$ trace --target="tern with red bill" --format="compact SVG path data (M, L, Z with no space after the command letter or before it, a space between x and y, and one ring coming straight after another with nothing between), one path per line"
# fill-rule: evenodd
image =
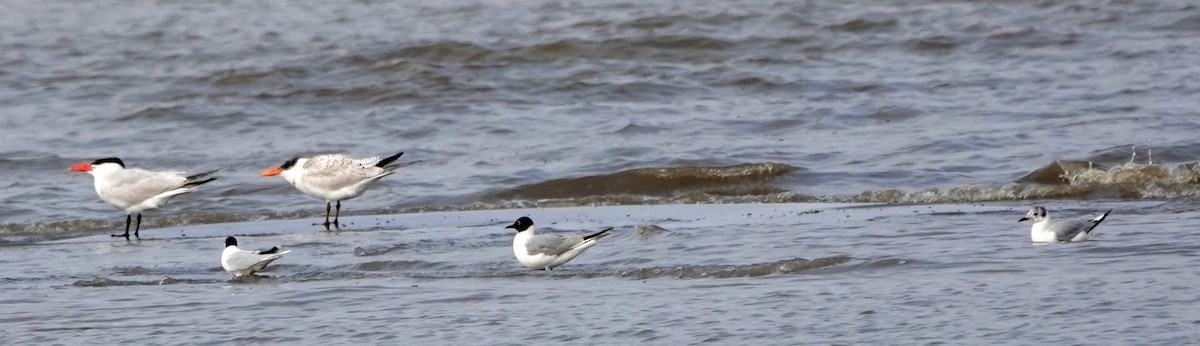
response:
M308 157L296 157L289 160L279 167L262 172L260 176L281 176L296 188L307 195L326 202L325 221L323 225L330 231L330 224L339 229L338 219L340 215L341 201L357 197L364 193L366 189L383 177L393 174L395 170L411 163L395 164L393 163L405 153L401 153L381 159L377 157L355 159L339 154L331 154ZM331 205L336 203L336 209L332 223L329 218Z
M159 208L175 196L195 190L201 185L217 179L209 176L217 172L216 170L189 176L185 176L183 172L163 171L151 171L135 168L127 168L120 158L104 158L89 164L83 164L71 167L68 171L88 173L93 176L95 189L101 200L126 212L127 216L124 234L114 234L113 237L124 237L129 241L129 228L135 213L138 217L134 230L134 236L140 238L139 234L143 211Z

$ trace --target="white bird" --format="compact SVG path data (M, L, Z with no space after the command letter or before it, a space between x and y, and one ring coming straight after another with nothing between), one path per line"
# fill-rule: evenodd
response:
M325 225L327 231L331 223L329 219L331 203L336 202L336 213L332 223L335 228L339 228L338 219L340 215L341 201L358 197L369 187L381 178L393 174L395 170L408 164L391 164L405 153L400 153L381 160L377 157L355 159L339 154L320 155L312 157L296 157L287 161L279 167L262 172L260 176L274 176L279 175L303 193L326 202Z
M1045 208L1035 205L1019 222L1029 220L1033 222L1031 229L1031 241L1039 243L1072 242L1087 240L1094 229L1111 213L1111 209L1092 219L1078 219L1059 221L1051 221Z
M554 267L564 264L576 257L589 248L595 245L599 239L607 235L613 228L608 228L588 236L551 234L535 235L532 218L526 217L520 217L512 225L505 227L515 229L516 233L513 243L513 251L518 261L527 268L534 270L550 270Z
M133 234L140 239L139 231L142 218L141 212L161 207L175 196L196 190L198 186L215 180L215 177L208 177L219 170L211 171L185 177L184 172L165 171L161 172L151 171L135 168L126 168L122 160L115 158L104 158L89 164L76 165L67 170L77 172L86 172L93 176L95 189L100 199L126 212L127 218L124 234L114 234L113 237L124 237L129 240L129 228L133 214L137 214L137 222Z
M273 247L269 250L257 251L250 251L239 249L236 237L228 236L225 241L225 247L222 253L221 260L222 267L229 273L233 275L235 279L261 271L269 264L283 255L291 252L291 250L280 252L278 247Z

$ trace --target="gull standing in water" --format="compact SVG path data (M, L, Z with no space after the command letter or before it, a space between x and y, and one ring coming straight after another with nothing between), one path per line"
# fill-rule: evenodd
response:
M113 237L124 237L129 241L129 229L133 215L137 214L137 221L134 231L134 236L140 239L139 231L143 211L159 208L175 196L193 191L200 185L213 181L215 177L208 177L218 171L215 170L185 177L182 172L159 172L127 167L120 158L106 158L97 160L90 164L83 164L70 167L68 171L88 173L93 176L95 189L100 199L126 212L127 216L124 234L114 234Z
M1045 208L1035 205L1019 222L1029 220L1033 222L1031 229L1031 241L1039 243L1074 242L1087 240L1094 229L1111 213L1111 209L1092 219L1077 219L1057 221L1051 221Z
M257 251L251 251L243 250L238 247L237 238L230 236L225 239L225 247L222 253L221 260L222 267L236 279L262 270L269 264L283 255L291 252L291 250L280 252L278 247L273 247L269 250Z
M564 264L576 257L589 248L595 245L599 239L607 235L613 228L608 228L596 233L587 236L550 234L534 235L533 221L528 217L520 217L512 225L505 227L515 229L516 233L513 243L513 251L518 261L527 268L534 270L550 270L554 267Z
M355 159L339 154L320 155L311 157L296 157L289 160L279 167L262 172L260 176L280 176L306 195L322 200L326 202L325 222L322 224L330 231L330 224L339 229L338 219L340 215L341 201L358 197L369 187L383 177L393 174L395 170L408 164L391 164L405 153L402 152L381 160L377 157ZM336 203L336 210L332 224L329 219L331 204Z

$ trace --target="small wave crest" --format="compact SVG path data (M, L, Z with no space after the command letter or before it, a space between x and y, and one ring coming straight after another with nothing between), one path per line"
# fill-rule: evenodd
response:
M87 219L23 224L0 224L0 235L37 235L45 239L59 239L100 232L118 232L123 230L125 219L115 217L108 220ZM291 215L249 216L238 214L186 214L181 214L156 216L148 219L141 224L143 232L147 229L189 225L240 222L268 218L296 217Z
M417 273L411 277L425 279L503 278L526 278L530 276L543 276L562 279L569 278L622 278L639 280L660 278L689 279L713 279L757 277L771 275L787 275L805 273L811 271L836 266L853 260L848 256L834 256L810 260L801 258L796 258L770 262L746 264L710 265L686 265L620 269L615 270L610 267L623 265L612 263L596 266L573 266L568 269L558 269L551 271L514 270L509 262L501 263L482 271L460 272L427 272Z
M800 169L789 165L776 163L755 163L729 166L704 167L643 168L622 171L610 174L564 179L557 179L489 193L483 200L564 200L606 196L630 196L635 200L642 200L646 197L685 197L692 193L713 196L764 196L787 192L772 184L777 178Z
M660 226L651 224L640 224L636 225L634 231L638 238L642 240L647 240L655 237L662 234L666 234L670 233L670 231Z
M410 247L403 244L399 245L391 246L383 246L357 247L353 250L353 254L358 257L367 257L385 255L397 251L403 250Z
M112 269L114 274L123 276L144 275L150 274L150 270L146 268L139 266L135 266L131 267L115 267Z
M667 54L671 52L683 51L696 52L729 50L735 43L716 38L703 36L654 36L646 38L625 38L602 40L591 40L569 39L534 43L529 45L503 46L487 46L457 41L426 42L393 50L357 55L336 61L343 64L381 69L391 69L408 67L414 62L456 63L482 65L520 63L544 63L571 59L586 58L626 59L630 60L677 59L678 54ZM259 74L251 74L250 77L259 78Z
M836 256L811 260L797 258L772 262L738 265L691 265L685 266L648 268L620 271L614 274L619 277L638 279L665 278L692 279L711 278L738 278L757 277L776 274L777 275L796 274L837 265L848 262L852 259L847 256Z
M354 270L371 272L388 271L408 271L431 270L443 270L455 267L449 264L443 263L414 260L402 260L394 261L386 260L384 261L375 261L360 263L353 267Z
M158 280L115 280L105 277L97 277L89 279L76 280L71 286L78 287L102 287L125 286L165 285L171 284L190 283L206 283L210 281L200 280L178 279L170 277L164 277Z

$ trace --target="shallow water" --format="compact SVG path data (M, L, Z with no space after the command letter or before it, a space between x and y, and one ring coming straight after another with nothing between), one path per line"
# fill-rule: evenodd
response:
M1088 344L1197 344L1195 234L1200 156L1199 86L1200 8L1188 1L872 1L810 2L444 1L435 4L361 1L352 3L103 1L16 1L0 4L0 226L0 287L5 329L0 344L304 342L338 340L390 343L417 340L441 344L591 343ZM400 152L410 165L345 205L347 231L325 234L313 223L322 207L278 179L256 176L296 155L341 151L362 157ZM63 172L67 167L114 155L142 169L221 170L219 180L147 214L141 242L107 238L124 218L94 195L90 176ZM559 271L532 274L515 266L503 226L524 214L553 230L591 231L613 225L619 232ZM1032 204L1047 204L1053 215L1079 216L1114 208L1093 243L1030 246L1027 226L1014 223ZM259 281L231 283L216 262L222 238L232 233L250 247L280 245L294 250Z
M827 204L779 204L683 206L642 206L431 213L352 218L361 231L315 232L303 221L277 221L178 228L153 234L153 238L129 243L98 236L7 247L0 260L7 267L4 288L6 343L174 343L183 338L197 344L237 342L397 342L414 341L461 344L598 343L795 343L1186 344L1200 341L1196 291L1197 235L1186 230L1200 226L1200 213L1155 214L1161 203L1136 203L1094 203L1073 207L1050 205L1052 215L1081 216L1106 208L1121 210L1098 228L1094 241L1077 244L1030 245L1027 226L1015 223L1025 209L1014 205L852 206L845 208ZM541 232L590 230L616 226L615 233L571 263L549 272L526 272L511 258L511 234L504 229L512 215L532 215ZM258 280L230 281L217 262L225 234L236 234L247 248L281 245L292 250Z

